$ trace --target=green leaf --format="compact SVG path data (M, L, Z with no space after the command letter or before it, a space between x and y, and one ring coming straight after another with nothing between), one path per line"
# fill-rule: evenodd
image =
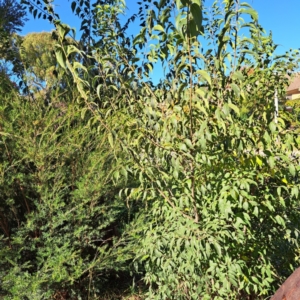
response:
M81 119L84 119L85 115L88 110L88 108L83 108L81 111Z
M278 224L283 226L284 227L285 227L285 223L282 217L278 215L274 217L276 218L275 219Z
M159 25L155 25L153 28L153 30L164 32L166 31L164 29L161 25L157 24Z
M197 4L193 2L190 9L194 20L199 31L201 32L203 28L202 27L202 21L203 17L202 15L202 11L201 7Z
M120 171L120 173L124 176L127 181L128 178L128 173L125 167L122 167Z
M197 4L199 6L201 6L202 2L202 0L192 0L192 3ZM186 0L186 4L187 2L187 0Z
M258 217L258 215L259 211L257 206L255 206L253 212L254 216Z
M80 50L73 45L69 45L67 48L67 54L68 56L73 53L77 53L81 55L79 56L82 56L82 54Z
M186 144L182 143L179 144L179 149L185 152L187 152L187 149Z
M59 49L56 49L55 53L57 61L62 68L65 69L66 69L66 64L65 60L66 60L63 52L61 48L57 48Z
M222 252L221 247L217 242L213 242L213 244L219 257L223 256L222 255Z
M207 258L209 258L211 253L210 243L208 242L206 242L206 252Z
M71 8L73 12L74 12L74 11L76 7L76 1L73 1L71 4Z
M239 88L236 84L233 83L230 85L232 89L237 97L240 97L241 92Z
M188 148L193 149L194 148L192 143L190 139L185 139L185 141L184 139L185 143L188 147Z
M275 158L272 156L270 156L269 159L268 158L270 168L273 169L275 166Z
M112 133L109 133L108 136L108 140L111 147L112 148L114 148L114 145Z
M161 8L166 4L166 0L160 0L158 7Z
M269 125L269 127L272 133L274 133L276 130L276 124L273 122L272 121Z
M197 70L196 73L198 74L203 78L209 83L210 86L212 82L211 83L211 78L208 72L204 70Z
M294 196L295 196L296 199L298 199L299 193L299 188L296 186L295 185L292 189L291 195Z
M196 88L196 93L200 95L200 97L204 98L206 96L207 92L204 88L198 88L197 90Z
M262 166L263 162L260 156L256 156L256 163L260 168Z
M296 174L296 170L294 165L292 164L289 165L289 170L290 174L294 177Z
M181 9L182 7L186 7L188 3L187 1L189 0L176 0L176 4L178 9Z
M230 102L229 101L228 105L230 108L234 110L234 112L238 115L236 116L240 116L240 109L234 104Z
M253 10L255 9L249 8L240 8L239 11L239 13L249 14L253 19L255 21L259 20L258 19L258 15L257 11Z
M228 116L230 112L229 105L226 103L225 103L222 108L222 110L226 117L227 116Z
M57 26L57 30L59 35L61 39L61 40L65 40L64 39L66 35L67 34L68 34L71 29L70 28L68 25L59 23Z
M179 175L177 170L174 170L173 173L174 178L177 179L178 179L178 175Z
M86 73L87 71L86 67L85 67L80 63L76 61L75 61L73 65L74 70L79 69L81 69L85 71Z
M235 71L232 75L232 79L235 79L233 80L237 79L241 81L244 81L244 77L241 71Z

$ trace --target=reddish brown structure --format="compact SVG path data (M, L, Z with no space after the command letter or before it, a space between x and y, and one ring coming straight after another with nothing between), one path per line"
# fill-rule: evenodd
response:
M277 291L270 300L300 300L300 268L298 268L292 273Z
M292 78L290 80L290 84L288 88L287 89L286 93L287 99L291 100L300 98L300 74L298 73L296 74L294 74Z

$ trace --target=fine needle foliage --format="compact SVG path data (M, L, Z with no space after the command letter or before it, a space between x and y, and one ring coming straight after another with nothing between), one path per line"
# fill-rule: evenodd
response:
M107 136L98 134L96 126L90 123L88 116L82 120L80 106L74 102L64 103L64 106L45 106L43 101L31 101L14 93L1 98L1 227L3 234L1 240L1 290L6 291L16 299L62 299L86 294L91 298L102 289L106 280L116 272L127 271L126 260L132 257L130 253L123 253L124 243L121 237L121 233L129 218L126 202L118 200L118 190L125 185L123 183L114 184L112 174L121 167L115 159L118 149L111 150L107 142Z
M211 6L200 0L151 0L138 2L139 10L125 25L119 21L126 8L124 0L86 1L72 1L71 8L81 19L82 36L76 40L75 31L63 22L48 2L24 1L35 17L44 15L56 25L54 49L56 60L45 55L45 75L35 56L24 50L39 42L28 37L21 59L27 63L25 80L38 77L42 89L52 69L56 79L46 101L42 92L24 95L12 88L9 93L0 93L1 185L0 227L2 231L0 254L0 269L1 291L6 299L166 299L267 299L299 264L299 180L300 158L296 132L287 129L287 116L275 116L274 96L284 97L289 74L298 66L297 53L293 52L280 56L275 55L276 45L259 24L257 12L246 2L234 0L215 1ZM164 72L158 86L151 82L151 72L159 65L163 65ZM126 34L128 26L136 20L140 21L140 33L132 38ZM47 34L40 35L52 45ZM47 50L37 47L43 53Z

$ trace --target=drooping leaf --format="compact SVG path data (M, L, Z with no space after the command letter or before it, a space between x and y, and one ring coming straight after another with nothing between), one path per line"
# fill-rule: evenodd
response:
M199 4L193 3L192 4L190 9L194 20L199 31L201 32L203 28L202 25L203 16L202 15L202 10Z

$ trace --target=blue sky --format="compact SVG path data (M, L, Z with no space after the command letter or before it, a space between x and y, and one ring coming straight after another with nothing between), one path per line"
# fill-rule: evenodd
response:
M300 48L299 22L300 6L300 0L245 0L241 2L247 2L259 13L259 22L268 33L272 29L274 43L281 45L277 49L278 54L283 53L291 48L294 49ZM55 9L60 16L63 22L68 24L72 27L76 27L79 26L79 19L72 13L70 8L71 2L66 0L54 0ZM50 31L53 27L47 20L39 19L34 20L32 16L29 13L29 21L27 21L21 33L23 35L32 32ZM128 17L137 12L137 2L142 0L126 0L127 10L127 15ZM130 33L134 34L138 32L138 25L131 28ZM204 5L209 5L214 1L210 0L206 0Z
M267 31L272 30L275 43L280 44L279 52L282 52L291 48L300 48L299 25L300 4L300 0L245 0L250 4L258 11L260 23ZM71 13L70 2L66 0L56 0L55 5L57 11L60 15L63 21L68 24L75 27L78 25L78 19ZM21 34L25 34L32 32L48 31L53 28L47 20L34 20L31 15L27 15L30 19L25 25ZM127 15L129 16L137 11L137 0L127 0L126 4L128 8ZM210 0L206 0L207 5L213 1Z
M280 45L277 51L284 52L291 48L295 49L300 48L299 23L300 4L300 0L284 0L286 1L278 0L249 0L245 2L247 2L253 6L253 8L257 10L259 14L259 19L262 26L268 31L272 30L273 35L273 39L275 43Z

